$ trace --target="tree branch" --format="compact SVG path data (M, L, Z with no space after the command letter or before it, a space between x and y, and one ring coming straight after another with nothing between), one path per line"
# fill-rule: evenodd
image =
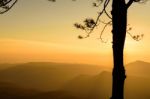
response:
M7 5L13 1L13 0L10 0L6 2L2 5L0 5L0 8L3 8L4 10L5 11L0 11L0 14L3 14L10 10L17 2L19 0L15 0L14 1L11 5ZM2 0L1 2L3 2Z
M106 23L102 21L100 21L104 24L105 24L101 32L100 33L100 40L104 43L105 43L107 42L103 40L102 36L107 26L112 24L112 21L110 21Z
M135 0L129 0L129 1L126 5L127 8L129 8L132 4L134 1Z

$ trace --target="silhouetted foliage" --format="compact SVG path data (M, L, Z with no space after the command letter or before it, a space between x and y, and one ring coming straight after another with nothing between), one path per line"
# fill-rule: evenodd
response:
M105 24L100 34L100 40L104 42L102 38L102 35L105 29L108 25L112 25L113 43L113 57L114 61L113 76L112 91L112 95L111 99L124 99L124 82L126 77L124 65L123 58L123 53L125 41L126 35L127 32L134 40L138 41L142 39L144 35L144 34L137 35L133 35L129 32L133 29L130 26L128 30L127 27L127 16L128 8L135 2L136 2L141 4L146 2L149 0L129 0L126 4L126 1L124 0L113 0L112 2L112 6L111 17L110 15L107 11L106 9L110 1L111 0L104 0L106 1L101 0L97 0L97 2L94 2L93 5L94 7L98 7L102 4L103 4L103 8L98 15L96 20L89 18L84 20L84 25L76 23L75 22L75 27L83 30L88 34L85 36L78 36L79 39L81 39L89 37L90 35L97 26L101 23ZM105 15L111 20L109 20L106 22L101 21L101 19L100 19L103 13L107 14Z
M15 5L18 0L0 0L0 14L2 14L8 11Z
M56 2L56 0L55 0L49 0L47 1Z
M138 3L142 4L148 1L149 0L112 0L112 9L111 13L108 13L106 9L107 8L109 3L110 3L110 0L96 0L96 2L93 2L93 6L99 8L102 4L103 8L99 13L95 21L93 18L87 18L83 21L84 25L76 23L74 25L76 28L84 30L87 34L85 37L80 35L77 37L80 39L86 38L90 36L91 33L93 33L93 30L100 24L98 23L103 23L104 25L100 35L100 39L102 40L101 36L108 25L112 25L113 43L113 57L114 61L113 76L112 91L112 95L111 99L124 99L124 83L126 76L124 67L123 56L124 45L125 43L126 33L128 33L134 40L139 41L144 36L143 34L139 35L133 35L128 31L132 30L131 26L128 30L127 28L127 16L128 8L134 3ZM18 0L0 0L0 5L1 11L0 9L0 14L2 14L10 10L14 5L17 1ZM106 22L104 22L100 20L100 19L103 14L104 14L110 19ZM55 0L49 0L47 1L56 2L56 0ZM77 0L73 0L71 1L75 1Z

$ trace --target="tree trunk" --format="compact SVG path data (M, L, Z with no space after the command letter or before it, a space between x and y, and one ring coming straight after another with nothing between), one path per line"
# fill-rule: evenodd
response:
M112 20L113 28L112 32L113 36L113 52L114 66L112 75L113 75L112 93L112 95L111 99L124 99L124 82L126 77L125 72L123 60L123 54L125 39L126 35L127 19L127 10L125 2L125 0L113 0L112 9Z

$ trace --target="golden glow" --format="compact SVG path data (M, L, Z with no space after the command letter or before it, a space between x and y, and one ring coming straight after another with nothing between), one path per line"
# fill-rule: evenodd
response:
M97 64L97 65L102 63L103 64L107 64L108 66L106 59L110 58L108 54L107 56L107 53L98 53L88 49L89 50L85 50L84 46L83 48L75 46L69 46L57 44L47 43L41 42L37 42L21 40L17 40L3 39L4 40L0 40L1 47L0 52L0 58L1 62L19 62L40 61L45 61L50 62L48 61L61 62L77 63L92 64Z
M103 36L105 40L109 41L105 44L98 40L97 40L101 28L96 29L91 37L87 39L81 40L77 39L78 34L83 34L83 31L78 30L73 27L74 22L81 22L84 18L88 17L95 17L97 13L97 9L91 7L91 1L78 1L73 3L68 1L64 2L60 0L56 3L50 4L45 1L38 0L34 0L30 2L25 0L20 0L12 10L4 15L0 15L1 27L0 32L0 63L9 62L14 62L49 61L62 62L79 63L94 64L103 65L107 65L112 66L112 60L111 33L111 29L106 30L106 32ZM150 9L149 2L144 5L140 5L134 4L129 10L128 18L129 18L128 22L129 26L133 28L131 33L136 34L145 34L144 39L138 42L131 39L128 34L125 47L125 63L136 60L141 60L150 61L150 56L149 52L150 48L149 44L150 40L150 28L149 30L150 23L149 19L150 15L148 9Z

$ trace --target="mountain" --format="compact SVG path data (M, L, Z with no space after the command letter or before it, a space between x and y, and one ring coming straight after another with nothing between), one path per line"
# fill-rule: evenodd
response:
M111 72L105 72L107 71L100 73L99 75L93 76L85 76L81 75L73 79L65 85L62 89L66 91L70 92L74 95L85 97L87 98L85 99L109 99L111 95L111 89L112 83ZM150 87L149 82L150 84L150 79L148 78L136 77L132 76L128 76L126 80L125 81L125 95L126 99L150 99Z
M0 99L24 99L26 97L30 97L28 96L39 94L39 92L34 90L23 88L15 84L6 82L0 82Z
M10 68L11 67L16 66L16 64L12 64L4 63L2 64L0 64L0 71L6 69Z
M71 80L67 83L66 84L62 89L63 90L70 92L74 95L81 96L87 99L107 99L111 98L109 97L111 94L111 73L109 72L103 71L105 72L103 72L99 74L94 76L80 75L75 78Z
M76 64L54 63L44 63L40 62L36 63L32 62L32 63L19 64L1 70L0 73L0 99L54 99L109 99L111 95L112 85L112 73L108 71L103 71L103 68L97 66L87 65ZM136 61L126 65L127 79L126 77L125 84L125 99L150 99L150 80L149 69L150 63L141 61Z
M50 92L42 92L38 94L32 95L24 98L24 97L22 98L27 99L83 99L85 98L77 97L75 96L70 94L69 92L63 91L52 91Z
M21 88L21 87L15 84L3 82L0 82L0 98L3 99L109 99L111 95L111 73L106 71L94 76L80 75L71 80L67 83L59 90L55 91L51 91L45 92L33 90L25 88ZM150 79L147 78L128 76L125 82L125 99L150 99L150 87L149 82L150 84Z
M142 61L137 61L130 63L126 65L126 71L127 75L131 75L141 77L150 77L150 63Z
M55 90L60 88L64 84L68 81L72 79L78 75L84 74L87 75L95 75L101 72L102 68L98 66L88 65L74 64L56 63L55 63L37 62L30 62L32 63L19 64L15 66L5 69L0 71L0 81L15 83L18 85L23 86L29 88L33 88L43 90Z
M0 82L0 99L81 99L83 98L79 98L69 94L68 92L62 91L57 91L43 92L29 89L21 88L21 87L16 85L12 83L2 82Z

